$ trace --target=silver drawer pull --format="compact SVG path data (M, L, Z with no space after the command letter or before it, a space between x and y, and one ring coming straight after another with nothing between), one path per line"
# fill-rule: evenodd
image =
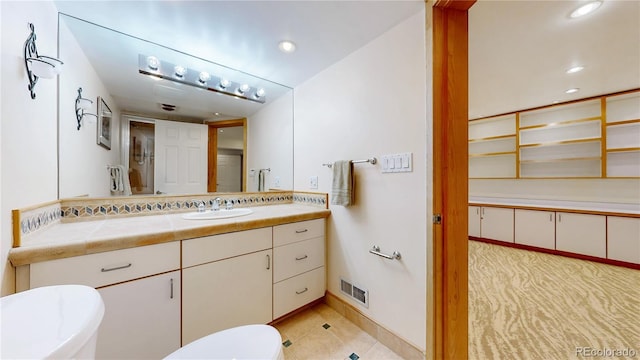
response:
M305 255L301 257L296 257L295 260L299 260L297 261L307 259L308 257L309 256Z
M298 295L304 293L308 291L308 289L306 286L304 289L300 291L296 291L296 295L297 293Z
M121 266L110 268L103 268L102 267L101 272L106 272L123 269L128 268L132 266L132 263L127 263L129 264Z
M302 230L297 230L295 231L297 234L304 233L308 231L308 229L304 229Z

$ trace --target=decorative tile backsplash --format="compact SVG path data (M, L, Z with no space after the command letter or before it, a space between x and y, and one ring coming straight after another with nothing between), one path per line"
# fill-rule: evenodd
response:
M196 210L200 202L204 202L207 208L210 208L216 198L221 198L221 209L225 206L227 200L231 201L234 207L246 207L296 203L324 208L328 208L328 194L324 193L281 191L271 191L269 192L210 194L201 195L157 196L141 196L102 198L82 198L64 199L38 206L13 211L13 220L19 222L19 227L14 227L14 246L20 246L21 238L58 222L86 221L102 219L109 217L121 217L141 215L153 215L177 212L183 212Z

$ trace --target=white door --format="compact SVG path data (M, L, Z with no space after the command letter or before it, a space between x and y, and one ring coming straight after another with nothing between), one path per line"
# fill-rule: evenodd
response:
M555 212L549 211L527 210L515 209L515 243L549 249L555 249Z
M219 154L217 157L217 186L216 188L218 192L242 192L242 156L238 155L231 155Z
M604 258L606 257L606 216L596 215L557 212L556 225L556 250Z
M468 206L468 235L475 237L481 237L481 225L480 206Z
M504 208L481 207L481 237L489 239L514 243L514 209Z
M180 335L181 283L180 270L168 273L149 277L133 281L98 289L105 305L105 313L98 332L96 352L96 359L161 359L180 347Z
M156 120L155 133L155 180L154 187L155 193L180 194L195 194L207 192L208 160L207 156L208 134L208 129L206 125L170 121Z

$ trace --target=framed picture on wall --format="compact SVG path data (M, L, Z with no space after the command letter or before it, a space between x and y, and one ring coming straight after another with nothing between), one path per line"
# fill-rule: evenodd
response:
M97 111L98 115L97 132L97 144L102 146L110 150L111 148L111 140L112 118L112 113L110 109L102 97L98 97L97 101L98 107Z

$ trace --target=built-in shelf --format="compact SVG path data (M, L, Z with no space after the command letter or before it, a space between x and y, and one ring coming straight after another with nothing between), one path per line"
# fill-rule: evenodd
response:
M494 117L471 120L469 126L469 178L573 178L640 177L640 89L607 95L561 104L547 106Z

